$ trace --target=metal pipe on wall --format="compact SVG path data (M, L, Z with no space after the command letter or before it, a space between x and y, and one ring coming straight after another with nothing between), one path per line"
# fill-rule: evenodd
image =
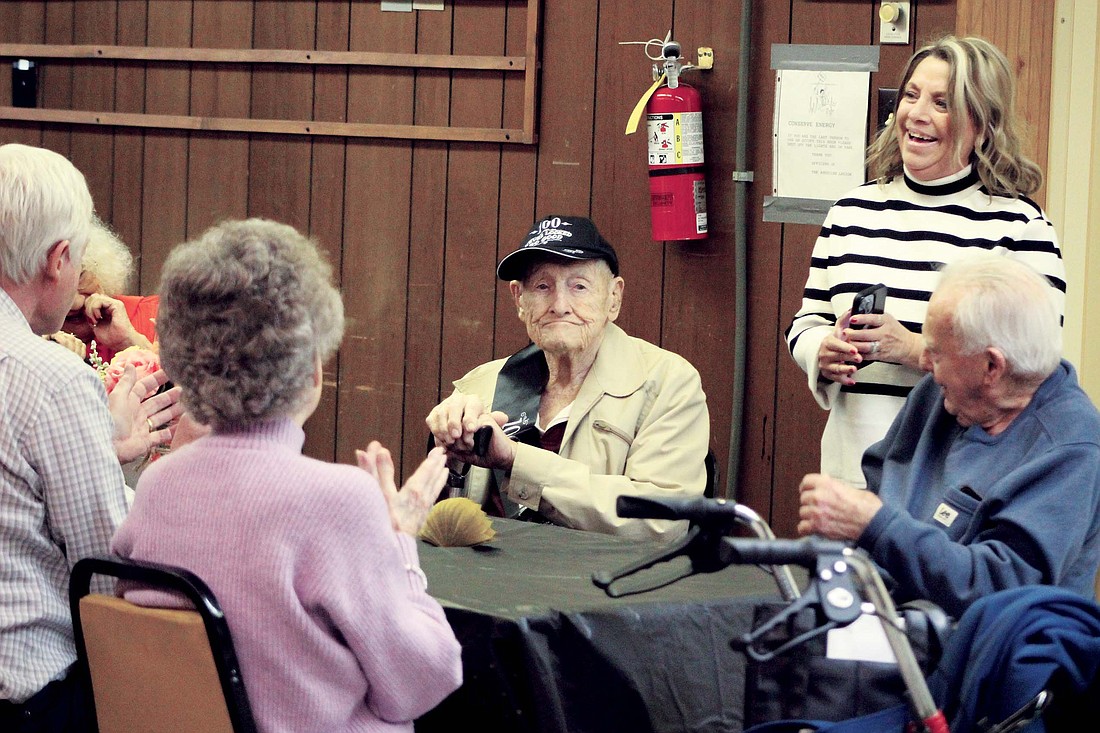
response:
M736 486L740 461L743 416L747 330L747 242L746 212L747 208L747 187L753 178L746 170L748 127L748 106L752 0L742 0L738 78L738 98L736 119L734 224L735 304L734 362L730 432L725 497L729 500L736 500Z

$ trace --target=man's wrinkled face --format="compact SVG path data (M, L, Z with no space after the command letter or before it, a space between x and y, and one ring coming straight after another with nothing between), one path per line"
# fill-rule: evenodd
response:
M923 330L925 346L920 363L922 369L932 373L934 381L941 387L946 411L955 416L959 424L965 427L977 424L983 426L996 415L985 380L987 361L985 353L961 354L959 339L954 330L951 315L955 307L956 299L936 293L930 302Z
M613 322L618 316L624 284L622 278L613 276L607 264L601 260L549 260L536 265L522 282L513 281L511 286L520 317L526 326L529 338L548 354L580 354L599 344L608 323Z

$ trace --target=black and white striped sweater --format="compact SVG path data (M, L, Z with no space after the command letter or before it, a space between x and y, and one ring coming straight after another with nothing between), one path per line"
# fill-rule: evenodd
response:
M930 297L939 280L940 266L979 250L990 250L1024 261L1049 278L1060 313L1064 314L1066 285L1063 263L1054 227L1037 204L1026 197L990 196L975 172L969 167L955 175L925 184L900 175L884 185L871 182L856 189L832 205L815 244L801 307L785 334L793 358L808 375L808 384L818 403L830 412L821 442L821 470L859 486L865 485L860 466L863 450L883 437L912 387L924 375L919 370L885 362L871 362L859 370L853 387L817 381L817 353L822 340L831 333L839 317L851 307L854 294L869 284L881 282L889 287L885 310L911 331L920 334Z

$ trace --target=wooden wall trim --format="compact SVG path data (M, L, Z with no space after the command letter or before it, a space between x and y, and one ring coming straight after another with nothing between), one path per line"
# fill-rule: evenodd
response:
M23 44L3 43L0 47L0 57L40 59L45 58L61 58L91 60L112 60L207 63L247 63L296 64L313 66L330 65L489 70L520 72L526 70L528 63L526 56L500 56L367 52L347 52L283 49L257 49L179 48L132 46Z
M0 105L0 119L42 123L65 123L83 125L226 132L397 139L531 144L535 136L522 128L508 129L397 124L333 122L302 120L268 120L226 117L103 112L9 107Z

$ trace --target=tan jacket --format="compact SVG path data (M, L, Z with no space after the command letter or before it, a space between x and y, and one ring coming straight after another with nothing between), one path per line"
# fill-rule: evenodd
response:
M571 409L559 455L520 442L514 464L502 490L512 501L540 512L556 524L572 528L665 541L679 537L688 527L685 521L619 519L614 506L619 495L702 496L706 479L704 462L709 446L709 415L698 372L688 361L676 354L629 335L613 324L609 324L595 361ZM506 360L501 359L477 367L455 383L456 392L477 395L490 410L498 373ZM474 467L467 479L468 495L476 501L485 502L492 472Z

